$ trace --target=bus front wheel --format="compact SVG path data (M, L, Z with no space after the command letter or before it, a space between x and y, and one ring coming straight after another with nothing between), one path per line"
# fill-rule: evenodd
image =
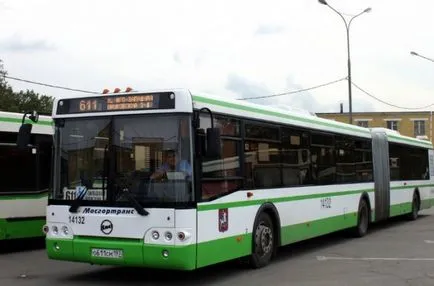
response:
M274 251L275 245L274 227L273 222L271 218L267 213L263 212L257 219L255 224L252 238L253 242L253 249L252 254L250 258L250 262L253 268L260 268L266 266L270 261L272 257Z

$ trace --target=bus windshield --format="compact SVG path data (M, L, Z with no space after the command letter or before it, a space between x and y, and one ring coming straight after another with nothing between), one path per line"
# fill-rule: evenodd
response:
M122 116L70 119L63 119L56 123L56 161L58 165L55 182L56 187L52 198L58 200L75 200L116 202L127 201L124 195L133 196L137 202L187 202L194 198L192 194L192 177L190 133L190 117L186 116L160 115L148 115L132 116Z

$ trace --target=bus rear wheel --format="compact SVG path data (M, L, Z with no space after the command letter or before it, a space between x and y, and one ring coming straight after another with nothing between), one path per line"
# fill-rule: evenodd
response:
M362 237L366 235L368 230L369 222L369 208L365 198L360 201L358 212L357 221L357 225L354 231L354 235L357 237Z
M253 240L253 249L252 254L250 258L250 263L253 268L260 268L266 266L271 260L276 244L276 240L274 234L274 227L273 222L270 216L266 213L261 213L256 222L254 228L252 240Z

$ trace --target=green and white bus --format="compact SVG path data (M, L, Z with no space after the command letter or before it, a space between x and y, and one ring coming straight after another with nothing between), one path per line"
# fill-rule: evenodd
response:
M42 228L45 223L45 218L48 195L49 184L51 175L51 158L54 130L52 126L52 119L48 116L39 116L39 118L32 128L29 140L29 145L22 148L17 147L17 138L24 114L5 112L1 111L0 116L0 211L0 241L23 238L45 237ZM32 122L27 119L26 122Z
M359 127L320 118L310 114L269 107L241 101L195 93L188 90L155 90L143 92L118 92L94 96L56 99L52 116L55 124L53 182L47 208L46 247L49 258L103 265L142 266L156 268L191 270L233 259L248 258L254 268L266 266L275 254L278 247L340 230L348 229L358 236L366 235L370 224L400 215L416 220L419 210L432 207L434 190L433 146L430 142L403 136L391 130Z

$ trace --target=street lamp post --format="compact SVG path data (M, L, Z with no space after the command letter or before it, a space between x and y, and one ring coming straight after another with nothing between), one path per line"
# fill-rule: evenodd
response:
M349 104L349 123L351 124L353 123L352 116L352 96L351 71L350 48L349 35L349 30L351 22L357 17L363 14L363 13L367 13L371 11L372 10L371 8L367 8L358 14L354 16L350 19L348 23L341 13L340 13L335 9L328 4L325 0L318 0L318 2L322 4L327 6L339 15L343 20L345 24L346 29L347 43L347 52L348 60L347 58L348 65L347 63L348 71L348 82Z

